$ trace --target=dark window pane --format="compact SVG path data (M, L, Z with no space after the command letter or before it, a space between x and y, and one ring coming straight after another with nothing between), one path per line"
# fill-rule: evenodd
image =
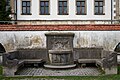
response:
M23 7L23 12L25 15L26 11L26 7Z
M27 13L30 13L30 7L27 7Z
M98 2L95 2L95 6L98 6Z
M98 7L95 7L95 13L98 13Z
M103 2L99 2L99 5L102 6L103 6Z
M6 6L10 6L10 0L6 0Z
M64 7L64 14L67 14L67 7Z
M49 6L48 1L47 3L46 1L45 6Z
M30 2L27 2L27 6L30 6Z
M59 6L62 6L62 2L59 2Z
M103 7L100 7L100 14L104 13L103 12Z
M84 14L85 10L85 7L82 7L81 13Z
M85 6L85 2L81 2L81 6Z
M48 14L50 13L48 12L49 10L47 6L45 9L45 13Z
M41 7L41 14L44 14L44 7Z
M67 2L64 2L64 6L67 6Z
M27 6L25 1L24 3L23 1L22 6Z
M62 7L59 7L59 14L62 14Z
M77 6L80 6L80 2L78 0L77 2Z
M40 6L44 6L44 2L41 2Z
M80 7L77 7L77 14L80 14Z

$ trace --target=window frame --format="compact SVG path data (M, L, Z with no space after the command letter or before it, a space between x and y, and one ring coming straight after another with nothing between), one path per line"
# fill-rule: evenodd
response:
M68 0L58 0L58 15L67 15L69 14L69 6L68 3L69 4ZM60 10L59 2L66 2L67 4L66 6L63 6L64 3L62 3L62 11L63 9L62 14L60 14L59 8ZM67 9L67 13L64 13L64 7L68 8Z
M6 0L6 6L10 6L10 0Z
M87 5L86 0L76 0L76 15L86 15L87 13ZM81 2L84 2L84 6L80 6L79 6L81 10L82 8L83 7L84 7L84 13L80 12L82 13L78 13L77 8L78 8L77 3L78 2L80 2L81 5Z
M50 0L39 0L39 15L46 15L50 15ZM44 12L45 14L41 14L41 2L49 2L48 3L48 7L47 5L48 9L48 13L47 14L45 13L45 9L46 7L44 5ZM44 3L44 4L45 4L46 3Z
M32 5L31 4L31 0L21 0L21 15L32 15L31 12L31 7ZM27 5L27 2L30 2L29 5L30 3L30 6L23 6L23 2L26 2ZM26 13L23 13L23 7L27 8L26 9ZM30 11L29 12L28 14L27 9L28 7Z
M103 0L94 0L94 15L105 15L104 9L105 7L105 1ZM98 7L98 13L96 13L96 7ZM102 7L102 13L100 13L100 7ZM95 5L96 2L98 2L98 6ZM102 2L102 6L100 6L100 2Z

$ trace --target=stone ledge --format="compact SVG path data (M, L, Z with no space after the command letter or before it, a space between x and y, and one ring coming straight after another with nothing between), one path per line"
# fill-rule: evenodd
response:
M61 53L65 54L69 54L72 53L72 50L49 50L47 51L51 54L63 54Z
M74 36L74 33L68 32L67 33L63 32L62 33L60 32L49 32L44 34L47 36Z
M51 68L56 69L54 68L61 69L68 68L72 68L76 66L76 64L66 65L62 66L58 65L60 66L50 65L47 64L43 66L47 68Z

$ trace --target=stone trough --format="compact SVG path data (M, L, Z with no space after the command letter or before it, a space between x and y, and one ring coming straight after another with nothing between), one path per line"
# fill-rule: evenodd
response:
M46 33L47 41L48 58L49 59L48 63L44 65L45 67L50 68L71 68L76 66L76 64L74 64L73 55L73 40L74 34L72 33Z

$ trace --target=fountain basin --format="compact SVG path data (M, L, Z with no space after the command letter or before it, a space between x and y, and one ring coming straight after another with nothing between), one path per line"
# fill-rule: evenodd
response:
M44 67L49 68L61 69L68 68L72 68L76 66L77 65L72 62L74 61L71 61L71 58L72 50L68 49L69 50L48 50L49 56L49 62L50 60L49 64L45 64Z

